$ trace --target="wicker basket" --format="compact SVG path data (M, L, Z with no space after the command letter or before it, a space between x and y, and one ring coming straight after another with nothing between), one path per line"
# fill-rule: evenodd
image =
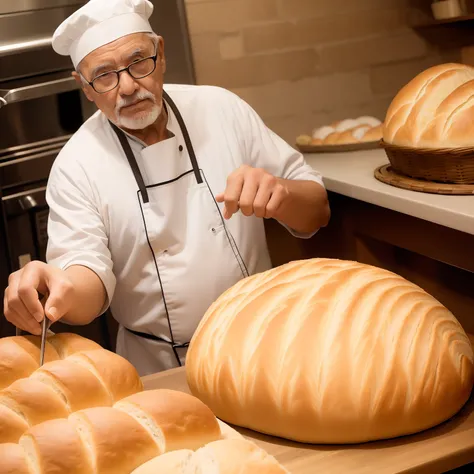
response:
M385 143L382 139L381 143L394 170L407 176L414 178L420 178L428 181L458 184L474 184L474 148L420 149L396 146Z

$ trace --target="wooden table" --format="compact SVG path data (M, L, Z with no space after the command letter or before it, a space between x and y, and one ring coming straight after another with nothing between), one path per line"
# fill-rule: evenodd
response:
M328 474L349 473L353 474L414 473L438 474L456 468L474 461L474 393L470 400L461 411L451 420L435 428L419 434L387 441L369 443L361 445L343 446L304 445L263 435L233 426L239 433L255 442L273 456L293 474ZM143 377L146 390L161 388L172 389L190 393L186 382L184 368L179 368Z

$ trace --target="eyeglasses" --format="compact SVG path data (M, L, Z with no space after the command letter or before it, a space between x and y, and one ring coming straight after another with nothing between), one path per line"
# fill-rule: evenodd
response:
M86 81L97 93L102 94L112 90L118 86L120 79L120 73L126 70L133 79L141 79L148 76L154 72L156 68L157 54L155 55L135 61L126 67L119 70L109 71L98 76L91 81Z

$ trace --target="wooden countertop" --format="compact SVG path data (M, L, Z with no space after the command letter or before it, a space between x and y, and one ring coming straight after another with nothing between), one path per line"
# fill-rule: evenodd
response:
M430 194L401 189L380 182L373 176L376 168L389 162L383 149L337 153L308 153L304 155L307 163L322 174L327 189L334 192L438 224L474 235L474 196L454 196Z
M362 474L396 474L401 473L438 474L474 461L474 393L470 400L461 411L451 420L437 427L419 434L391 440L351 446L328 446L299 444L263 435L233 426L239 432L256 443L272 455L293 474L336 474L341 473ZM190 393L186 382L184 368L179 368L143 377L146 390L161 388L172 389Z

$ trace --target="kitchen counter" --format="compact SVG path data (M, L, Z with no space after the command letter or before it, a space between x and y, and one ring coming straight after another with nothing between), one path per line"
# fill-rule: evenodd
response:
M366 474L396 474L400 473L437 474L462 466L474 461L474 398L472 398L457 415L447 422L421 433L396 439L369 443L358 445L327 446L300 444L264 435L248 430L233 426L241 434L254 442L273 456L293 474L337 473ZM184 367L147 376L142 378L146 390L163 388L190 393L186 381Z
M474 196L453 196L430 194L406 190L385 184L377 180L374 176L374 172L377 167L389 162L384 150L372 150L338 153L315 153L305 154L306 162L322 174L326 186L329 191L395 211L463 232L474 235Z

